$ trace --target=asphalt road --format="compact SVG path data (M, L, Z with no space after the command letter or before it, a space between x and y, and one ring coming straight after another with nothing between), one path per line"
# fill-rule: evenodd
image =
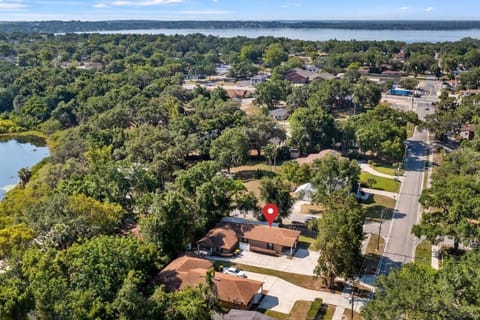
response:
M428 139L428 132L415 130L414 136L406 141L406 155L404 164L405 174L405 178L401 186L400 193L396 204L394 217L389 221L382 224L382 235L385 240L385 248L379 264L378 272L381 274L387 274L392 267L399 267L403 264L411 262L414 260L416 246L420 241L411 232L413 226L419 222L420 216L420 205L418 201L423 188L425 162L427 161ZM420 120L424 120L427 114L431 114L435 112L435 108L432 102L438 101L438 94L441 89L441 83L432 77L426 79L423 83L422 88L426 94L421 97L409 101L407 100L399 104L406 108L410 105L410 110L415 111L418 115Z
M427 131L416 131L414 135L411 139L407 140L407 155L405 163L405 178L402 184L398 200L395 209L394 217L390 221L383 224L382 229L382 234L385 239L385 247L383 255L379 265L379 272L386 275L392 267L398 267L406 263L413 261L416 247L419 241L416 237L411 234L412 226L418 223L420 215L420 207L418 200L422 190L427 146L426 142L427 138Z

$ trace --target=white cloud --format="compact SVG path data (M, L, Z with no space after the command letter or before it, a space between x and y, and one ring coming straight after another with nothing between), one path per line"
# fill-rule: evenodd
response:
M433 7L429 7L424 10L427 12L429 12L433 10Z
M21 9L26 7L27 6L19 1L4 1L0 0L0 9L10 10Z
M98 4L94 4L93 7L96 8L107 8L110 6L105 5L107 4L101 3L96 3Z
M407 10L410 8L407 6L403 6L398 9L402 10Z
M120 1L116 1L112 2L112 5L119 6L150 6L168 4L181 3L184 1L182 0L150 0L138 1L134 1L126 0L128 1L121 0Z

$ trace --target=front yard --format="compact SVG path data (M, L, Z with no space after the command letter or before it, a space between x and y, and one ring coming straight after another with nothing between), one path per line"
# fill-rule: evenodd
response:
M366 215L367 219L378 221L380 220L383 209L384 211L383 220L388 220L392 218L392 214L395 207L396 201L392 198L380 195L372 195L366 203L365 201L362 205L366 211Z
M369 188L386 191L391 192L398 192L400 186L400 182L393 180L395 179L390 179L383 177L373 175L367 172L362 171L360 175L360 181L361 185Z

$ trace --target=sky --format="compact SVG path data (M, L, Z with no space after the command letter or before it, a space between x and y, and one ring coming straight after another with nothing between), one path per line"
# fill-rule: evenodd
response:
M480 0L474 0L361 0L210 0L74 0L70 1L50 0L0 0L0 21L15 20L29 21L34 20L82 20L87 21L125 19L172 20L343 20L385 19L406 20L480 20Z

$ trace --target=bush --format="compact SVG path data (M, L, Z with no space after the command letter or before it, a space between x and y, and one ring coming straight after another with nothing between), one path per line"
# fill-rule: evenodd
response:
M321 298L316 298L311 305L311 306L307 314L306 320L314 320L316 317L322 305L323 301Z

